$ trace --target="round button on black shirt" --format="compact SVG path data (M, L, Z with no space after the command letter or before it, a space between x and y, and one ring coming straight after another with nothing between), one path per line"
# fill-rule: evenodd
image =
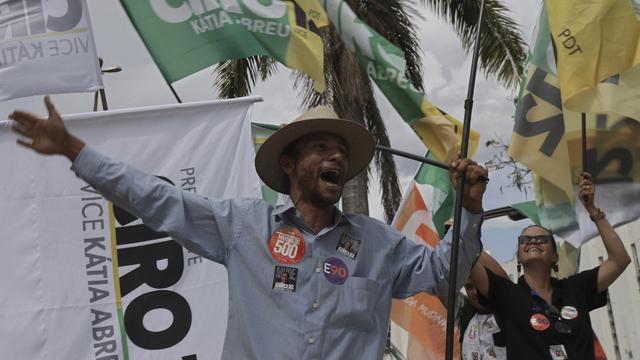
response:
M529 287L522 275L516 284L487 270L489 281L489 298L479 295L481 302L493 309L501 321L507 349L507 358L515 360L530 360L553 359L550 350L552 345L562 345L569 360L594 360L594 341L589 312L606 304L606 291L597 294L597 278L599 266L560 280L551 277L552 293L552 307L543 300ZM532 326L531 318L535 313L538 318L543 316L549 320L549 326L542 325ZM565 319L559 320L559 313L566 306ZM557 327L555 322L563 322ZM573 309L577 310L577 317ZM566 333L570 327L570 334Z

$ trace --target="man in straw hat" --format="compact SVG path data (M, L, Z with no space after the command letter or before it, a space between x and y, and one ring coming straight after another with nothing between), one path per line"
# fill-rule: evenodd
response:
M229 278L229 313L223 359L378 359L382 357L386 340L392 298L405 298L423 291L446 295L451 242L450 235L434 249L413 243L384 223L362 215L343 213L334 206L340 199L344 183L366 168L374 153L374 140L366 129L354 122L338 118L330 108L322 107L313 109L272 135L262 146L256 157L256 168L264 183L291 198L285 205L274 208L260 199L210 199L173 187L154 177L100 155L68 132L49 99L44 98L50 116L46 120L18 110L9 116L15 121L14 130L28 138L17 142L40 153L65 155L73 162L72 169L113 203L133 213L154 230L166 232L189 250L226 266ZM454 179L464 172L466 180L459 266L457 284L461 287L481 249L479 231L482 219L482 197L487 185L480 179L488 173L469 159L451 163L450 174Z

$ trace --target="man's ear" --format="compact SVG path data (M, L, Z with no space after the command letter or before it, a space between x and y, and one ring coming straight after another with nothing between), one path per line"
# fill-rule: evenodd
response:
M285 155L281 155L279 159L279 163L280 167L284 173L290 176L293 174L294 168L294 163L293 159L289 156Z

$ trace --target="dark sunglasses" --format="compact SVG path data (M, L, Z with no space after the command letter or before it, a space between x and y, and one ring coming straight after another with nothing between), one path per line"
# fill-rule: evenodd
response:
M562 318L559 311L555 307L551 307L544 310L545 315L552 320L553 324L554 324L554 328L559 334L568 335L572 334L572 330L570 325Z
M518 238L518 242L520 245L539 244L546 244L550 243L553 239L554 238L550 235L520 235Z

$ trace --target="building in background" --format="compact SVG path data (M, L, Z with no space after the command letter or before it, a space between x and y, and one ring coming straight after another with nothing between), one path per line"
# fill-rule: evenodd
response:
M624 272L609 289L609 300L607 306L591 312L591 321L595 331L600 340L609 360L623 360L640 359L640 226L640 219L616 229L633 261ZM606 259L606 252L602 243L598 238L583 245L581 249L580 270L593 268Z

